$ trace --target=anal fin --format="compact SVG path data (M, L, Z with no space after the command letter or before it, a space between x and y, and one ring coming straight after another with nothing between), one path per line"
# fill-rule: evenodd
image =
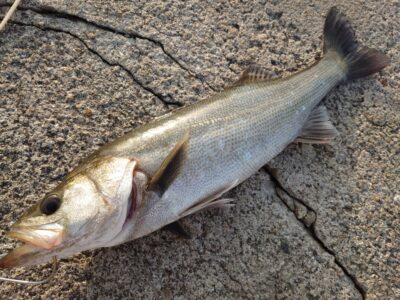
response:
M332 143L333 139L338 135L338 132L331 122L330 122L326 107L322 105L313 110L298 137L294 142L308 143L317 144L328 144Z

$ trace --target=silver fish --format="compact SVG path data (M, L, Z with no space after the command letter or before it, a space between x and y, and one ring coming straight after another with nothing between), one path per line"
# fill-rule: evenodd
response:
M66 179L25 214L11 229L9 236L25 242L23 246L15 249L0 260L0 267L12 267L45 263L53 257L63 258L85 250L117 245L146 235L164 226L203 209L228 206L232 205L232 200L221 198L223 194L245 180L279 153L290 143L297 141L309 143L329 143L338 133L329 120L326 108L318 105L322 98L339 83L373 74L384 68L389 62L387 57L375 50L357 47L355 36L347 19L333 7L326 17L324 32L324 57L312 66L287 78L271 79L267 72L259 68L253 68L245 72L241 79L228 89L208 99L175 111L133 131L101 148L90 156L68 175Z

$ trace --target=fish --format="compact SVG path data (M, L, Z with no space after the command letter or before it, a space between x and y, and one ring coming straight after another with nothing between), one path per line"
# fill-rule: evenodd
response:
M100 148L84 160L66 176L64 180L24 214L10 229L8 236L24 243L0 259L0 269L43 264L54 258L66 258L86 250L115 246L147 235L180 219L205 209L234 206L234 199L223 197L224 194L251 176L293 142L320 144L332 143L338 132L329 120L328 111L320 101L337 85L374 74L389 65L389 57L376 50L358 46L354 32L347 18L333 6L327 14L324 27L323 57L313 65L288 77L278 78L263 68L255 66L245 71L239 80L223 91L207 99L173 111L133 130Z

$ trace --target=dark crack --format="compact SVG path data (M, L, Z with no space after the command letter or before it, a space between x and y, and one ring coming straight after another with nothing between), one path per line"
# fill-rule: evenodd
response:
M101 30L115 34L123 35L125 37L136 39L140 39L148 41L154 44L159 47L162 51L169 59L192 77L198 80L216 93L216 89L203 79L203 77L191 70L185 66L176 58L166 50L164 44L160 41L154 38L148 37L136 32L123 30L107 25L94 22L84 18L77 15L70 14L65 12L60 12L53 8L43 8L29 7L19 6L17 10L24 11L32 11L39 14L59 18L66 19L74 22L78 21L86 24L91 25ZM0 4L0 7L9 7L9 4Z
M309 210L315 213L315 215L317 215L315 210L311 207L304 201L303 200L298 198L289 191L281 184L277 178L276 171L275 169L270 167L269 165L265 165L264 168L264 169L271 177L274 182L280 189L284 191L285 194L294 199L300 203L304 206Z
M239 285L242 291L244 291L244 289L241 281L240 281L234 277L226 267L224 263L217 260L215 261L224 272L226 276L227 275L231 281Z
M21 26L25 26L32 27L45 31L49 31L67 34L68 35L80 41L85 47L88 51L95 55L100 59L106 64L111 67L114 66L118 67L125 71L132 80L143 89L150 93L154 96L166 106L171 105L180 107L184 105L179 102L172 99L167 99L167 98L150 87L143 84L129 69L125 67L121 64L112 62L107 59L94 49L89 46L88 43L81 38L77 35L68 31L52 28L46 26L42 26L34 24L27 24L17 21L11 21L11 23Z
M248 292L254 296L254 295L250 288L249 290L245 289L242 282L234 277L228 269L225 264L226 263L217 260L213 261L216 262L220 268L224 271L224 274L228 276L230 280L238 285L240 289L243 293L247 294Z
M303 226L304 230L313 238L322 249L334 257L334 262L352 282L355 287L361 295L364 300L366 299L366 291L364 287L358 280L355 275L351 274L344 265L337 257L334 251L329 248L317 235L315 225L316 221L312 223L309 227L305 224L303 220L298 218L295 213L280 196L278 192L277 194L278 198L282 201L287 208L293 213ZM318 218L317 212L301 199L298 198L285 188L277 178L275 170L269 166L265 164L264 169L270 176L276 187L282 190L285 194L304 205L306 208L315 213L316 219Z

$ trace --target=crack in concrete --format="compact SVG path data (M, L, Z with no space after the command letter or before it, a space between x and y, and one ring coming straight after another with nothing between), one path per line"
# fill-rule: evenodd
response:
M287 208L291 211L300 222L303 226L304 230L310 235L323 250L333 256L335 263L351 281L360 294L363 300L365 300L367 296L366 294L366 290L362 284L358 280L355 275L351 274L344 265L337 257L335 252L328 247L317 235L315 226L316 220L309 227L305 224L303 220L298 218L295 213L280 196L278 192L277 194L278 198L282 201ZM274 183L276 188L280 188L285 194L304 205L306 208L315 213L317 219L318 215L314 209L307 204L302 200L293 195L290 191L288 191L278 179L275 172L272 168L267 165L265 165L263 169L270 175L271 179Z
M287 195L300 203L310 211L311 211L317 215L315 210L311 207L304 201L303 200L298 198L294 195L288 190L283 186L277 178L276 169L272 168L271 168L268 164L264 166L264 170L269 174L276 185Z
M238 285L240 289L240 291L246 294L249 293L254 297L254 295L251 289L245 289L242 282L234 277L228 269L224 263L218 260L203 260L209 263L215 262L224 272L224 274L228 276L230 280ZM248 298L247 296L246 298Z
M244 291L244 288L241 281L237 280L229 271L224 264L224 263L217 260L215 261L219 266L225 273L230 279L233 282L237 283L240 287L241 290Z
M27 24L17 21L11 21L11 23L21 26L25 26L32 27L45 31L50 31L62 33L66 34L80 41L89 52L97 56L102 62L111 67L116 66L120 68L125 71L132 80L143 89L150 93L158 99L162 103L167 107L170 105L180 107L184 105L178 101L172 100L168 100L161 94L157 92L153 89L143 84L129 69L118 63L114 63L108 60L104 57L98 52L92 48L81 38L77 35L73 33L59 29L36 25L37 24Z
M101 30L120 35L134 39L139 39L146 40L154 44L159 47L162 51L169 59L192 77L200 81L204 85L205 85L213 91L216 92L217 90L207 82L198 74L182 64L181 62L166 50L164 44L160 41L154 38L148 37L136 32L123 30L107 25L97 23L93 21L88 20L82 17L64 12L57 11L56 9L52 8L42 9L44 8L29 7L19 6L18 10L25 11L32 11L39 14L53 17L66 19L72 21L79 21L89 25L91 25ZM9 4L0 4L0 7L9 7Z

